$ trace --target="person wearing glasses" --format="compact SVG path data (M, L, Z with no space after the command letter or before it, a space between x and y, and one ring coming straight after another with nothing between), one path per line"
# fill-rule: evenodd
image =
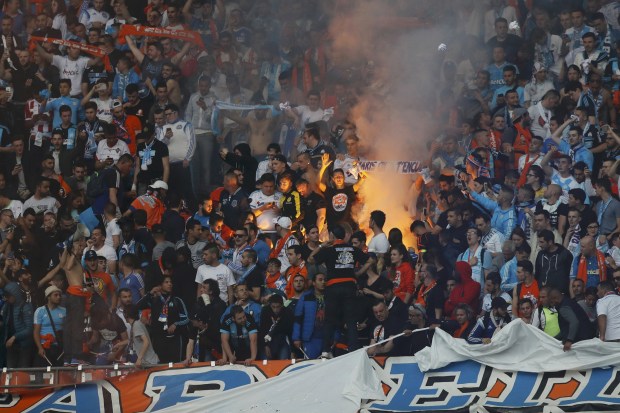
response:
M534 191L535 195L535 200L537 201L543 198L546 190L545 175L544 171L540 165L532 165L529 169L525 175L525 183L531 186Z
M223 253L225 257L230 257L230 260L226 259L225 263L231 270L237 279L242 276L245 272L243 261L242 259L243 253L251 248L248 242L248 232L246 228L242 227L234 231L234 247Z

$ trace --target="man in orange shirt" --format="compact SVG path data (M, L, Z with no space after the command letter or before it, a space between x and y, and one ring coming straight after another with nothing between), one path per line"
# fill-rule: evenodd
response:
M519 282L514 288L513 292L512 307L514 315L518 316L518 301L524 298L529 298L533 303L536 308L540 296L540 292L538 283L534 276L534 268L532 262L525 260L517 262L517 278Z
M126 115L121 101L116 101L112 104L113 108L113 120L112 122L116 129L116 133L119 139L124 141L128 146L130 153L135 156L136 154L137 145L136 136L142 132L142 124L138 117L134 115Z
M92 287L95 292L100 295L111 308L116 308L117 300L117 296L115 287L111 277L108 273L98 271L98 260L97 251L91 250L84 255L85 271L84 278L88 287Z
M147 192L145 194L138 197L132 202L128 209L124 214L124 216L130 216L136 209L141 209L145 211L147 215L147 227L150 229L153 225L161 223L161 220L166 208L163 201L169 186L163 181L159 180L148 186Z
M285 290L286 296L290 298L295 295L293 284L294 278L298 275L303 276L307 287L308 274L305 262L302 258L302 247L299 245L291 245L286 251L287 256L291 265L285 272L285 278L287 282Z

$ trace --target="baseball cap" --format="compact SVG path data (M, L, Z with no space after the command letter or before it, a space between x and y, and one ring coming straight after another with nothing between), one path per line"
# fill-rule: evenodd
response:
M287 160L285 156L281 154L276 154L273 158L273 160L277 160L284 163L287 163Z
M93 260L97 259L97 252L93 250L89 250L85 253L84 258L86 260Z
M274 221L275 224L280 226L281 227L286 229L290 229L292 227L292 223L291 219L287 217L282 216L277 218Z
M148 186L153 189L161 189L168 190L168 186L167 183L161 180L158 180Z
M58 287L54 286L49 286L45 291L45 296L46 298L51 294L55 292L63 292Z

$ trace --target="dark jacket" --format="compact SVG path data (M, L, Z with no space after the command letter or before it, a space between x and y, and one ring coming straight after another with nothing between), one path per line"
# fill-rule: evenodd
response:
M569 294L569 288L570 280L569 276L571 269L573 260L573 256L567 249L557 243L558 248L553 254L545 251L540 251L537 256L535 264L535 275L540 287L544 287L557 288L565 294Z
M204 322L207 326L206 330L200 337L202 347L203 343L207 349L214 349L221 352L221 344L220 319L224 313L226 306L225 302L217 295L209 305L205 305L203 300L200 297L196 302L194 313L189 317L193 320L198 320Z
M15 297L15 302L12 304L6 302L2 308L1 314L4 323L3 334L3 344L11 337L7 328L10 322L8 318L12 311L12 321L14 329L13 335L16 337L14 346L23 347L34 345L33 338L34 310L32 302L28 303L23 295L19 284L15 282L9 282L4 288L5 292Z
M562 342L569 341L573 343L593 338L595 334L595 329L588 316L581 306L573 300L565 296L562 301L557 307L558 311L558 321L560 329L560 336L559 338Z
M266 305L261 313L259 328L259 337L262 343L266 334L273 338L277 337L279 338L290 337L292 332L294 317L293 313L290 308L283 306L277 318L269 305Z
M256 172L258 168L258 162L251 154L248 144L240 144L234 147L242 152L242 156L239 156L232 152L228 152L224 158L224 161L234 168L241 170L244 178L243 187L246 192L249 193L253 192L256 188Z
M178 297L172 296L167 302L163 295L159 296L155 296L149 292L137 303L139 309L151 308L151 318L150 331L151 335L160 335L164 334L164 323L159 321L165 302L167 307L167 315L166 326L176 325L177 327L174 333L175 336L182 335L187 335L188 331L187 327L189 323L188 313L184 302Z
M39 176L41 171L40 164L40 157L34 155L28 152L24 152L22 156L21 162L23 169L26 185L30 192L34 193L36 185L36 181ZM9 183L16 188L18 188L18 175L12 175L11 172L17 164L15 153L10 153L8 157L4 170L6 175L7 183Z

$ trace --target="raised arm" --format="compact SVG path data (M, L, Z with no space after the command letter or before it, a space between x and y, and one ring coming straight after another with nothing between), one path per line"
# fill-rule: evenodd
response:
M139 49L136 45L134 39L130 36L126 36L125 39L131 51L135 57L138 63L141 64L145 57L145 55Z
M561 144L561 140L562 134L565 128L572 123L573 123L573 120L569 118L569 119L565 121L562 125L560 125L556 131L551 135L551 139L559 145Z
M326 153L322 155L322 166L319 173L318 184L318 189L323 193L326 191L327 187L323 180L324 173L332 162L329 158L329 154Z
M171 58L171 63L176 66L178 66L178 65L189 50L192 44L193 43L187 42L186 42L182 48L176 55Z
M42 58L46 61L51 63L53 59L53 54L50 53L45 50L41 45L37 43L36 46L37 51Z
M542 167L544 171L547 176L551 176L553 173L553 169L549 164L550 159L554 156L558 149L554 147L552 147L542 159L541 162L540 166Z
M193 4L193 0L187 0L182 10L183 15L186 23L190 25L193 16L191 12L192 4Z

